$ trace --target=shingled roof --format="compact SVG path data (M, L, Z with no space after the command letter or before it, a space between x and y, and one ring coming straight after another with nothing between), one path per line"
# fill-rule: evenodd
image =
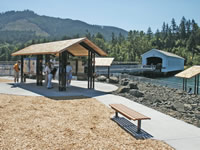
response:
M200 66L194 65L196 66L193 66L175 75L177 77L183 78L187 78L188 79L193 77L199 74L200 74Z
M66 40L51 42L38 44L34 44L27 47L16 52L12 53L12 56L26 55L35 55L52 54L58 56L59 54L60 53L66 50L67 51L74 56L88 56L88 50L87 48L91 49L96 53L101 56L107 56L107 55L104 51L89 40L86 38L79 38L75 39Z
M95 58L95 66L111 66L112 62L113 62L114 58Z

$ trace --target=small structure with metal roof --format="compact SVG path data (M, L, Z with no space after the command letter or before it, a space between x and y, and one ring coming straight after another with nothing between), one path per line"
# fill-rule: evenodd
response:
M186 91L187 91L187 79L193 78L194 76L194 94L198 94L199 92L199 80L200 70L200 66L194 65L196 66L193 66L175 75L175 77L183 78L183 90Z
M31 45L23 49L16 52L12 53L12 56L21 56L21 68L23 68L23 65L24 57L30 55L28 56L33 55L37 56L36 67L36 73L37 85L42 85L42 81L43 61L43 57L45 54L45 62L49 62L50 55L54 55L59 57L59 91L65 91L66 89L66 65L69 54L73 56L87 56L88 60L88 69L87 73L88 77L88 88L94 88L94 83L95 63L95 56L96 54L100 56L107 56L107 54L101 49L89 40L86 38L76 38L78 39L74 39L59 41ZM23 69L21 69L21 80L23 83L24 79L24 76Z
M156 49L153 49L141 55L142 57L142 65L156 65L156 66L160 65L161 67L161 72L166 72L164 73L178 71L184 70L184 58L181 57L172 53L171 53L164 51Z

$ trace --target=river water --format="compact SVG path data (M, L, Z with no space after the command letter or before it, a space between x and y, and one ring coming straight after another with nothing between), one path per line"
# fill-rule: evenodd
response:
M173 88L182 89L183 87L183 80L182 78L178 78L174 76L171 77L159 78L156 79L161 81L163 81L161 82L167 83L173 87ZM190 88L192 88L192 92L194 90L195 78L189 78L191 79L187 79L187 90ZM199 92L200 90L200 86L199 87ZM200 85L200 81L199 84Z

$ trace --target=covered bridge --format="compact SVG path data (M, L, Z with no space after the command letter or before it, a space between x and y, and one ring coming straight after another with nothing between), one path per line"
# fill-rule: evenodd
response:
M42 85L43 60L43 56L45 56L45 62L51 61L50 60L50 55L54 55L58 57L59 57L59 91L65 91L66 89L66 68L67 60L69 55L76 56L87 56L88 60L88 69L87 73L88 79L88 88L94 88L94 84L95 60L95 56L96 54L100 56L107 56L107 54L101 49L89 40L86 38L76 38L78 39L74 39L59 41L31 45L23 49L13 53L12 52L12 56L21 56L21 68L23 68L23 61L26 56L34 55L37 57L36 70L36 76L37 84L38 86ZM23 81L24 76L23 69L21 69L21 79L22 83Z
M142 65L153 65L160 66L161 68L161 72L168 72L179 71L184 70L184 58L181 57L172 53L166 52L167 51L162 51L157 49L153 49L141 55L142 57Z

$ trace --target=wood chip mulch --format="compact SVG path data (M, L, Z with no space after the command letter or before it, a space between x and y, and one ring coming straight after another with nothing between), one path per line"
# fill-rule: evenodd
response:
M172 150L173 148L161 141L149 139L147 140L137 140L113 122L110 118L114 113L114 111L103 104L92 98L73 98L69 99L64 97L61 99L41 97L21 96L0 94L0 149L32 149L39 150L37 149L50 150L70 150L77 149L75 150L85 149L89 150L100 149L123 150L123 149L134 150Z

